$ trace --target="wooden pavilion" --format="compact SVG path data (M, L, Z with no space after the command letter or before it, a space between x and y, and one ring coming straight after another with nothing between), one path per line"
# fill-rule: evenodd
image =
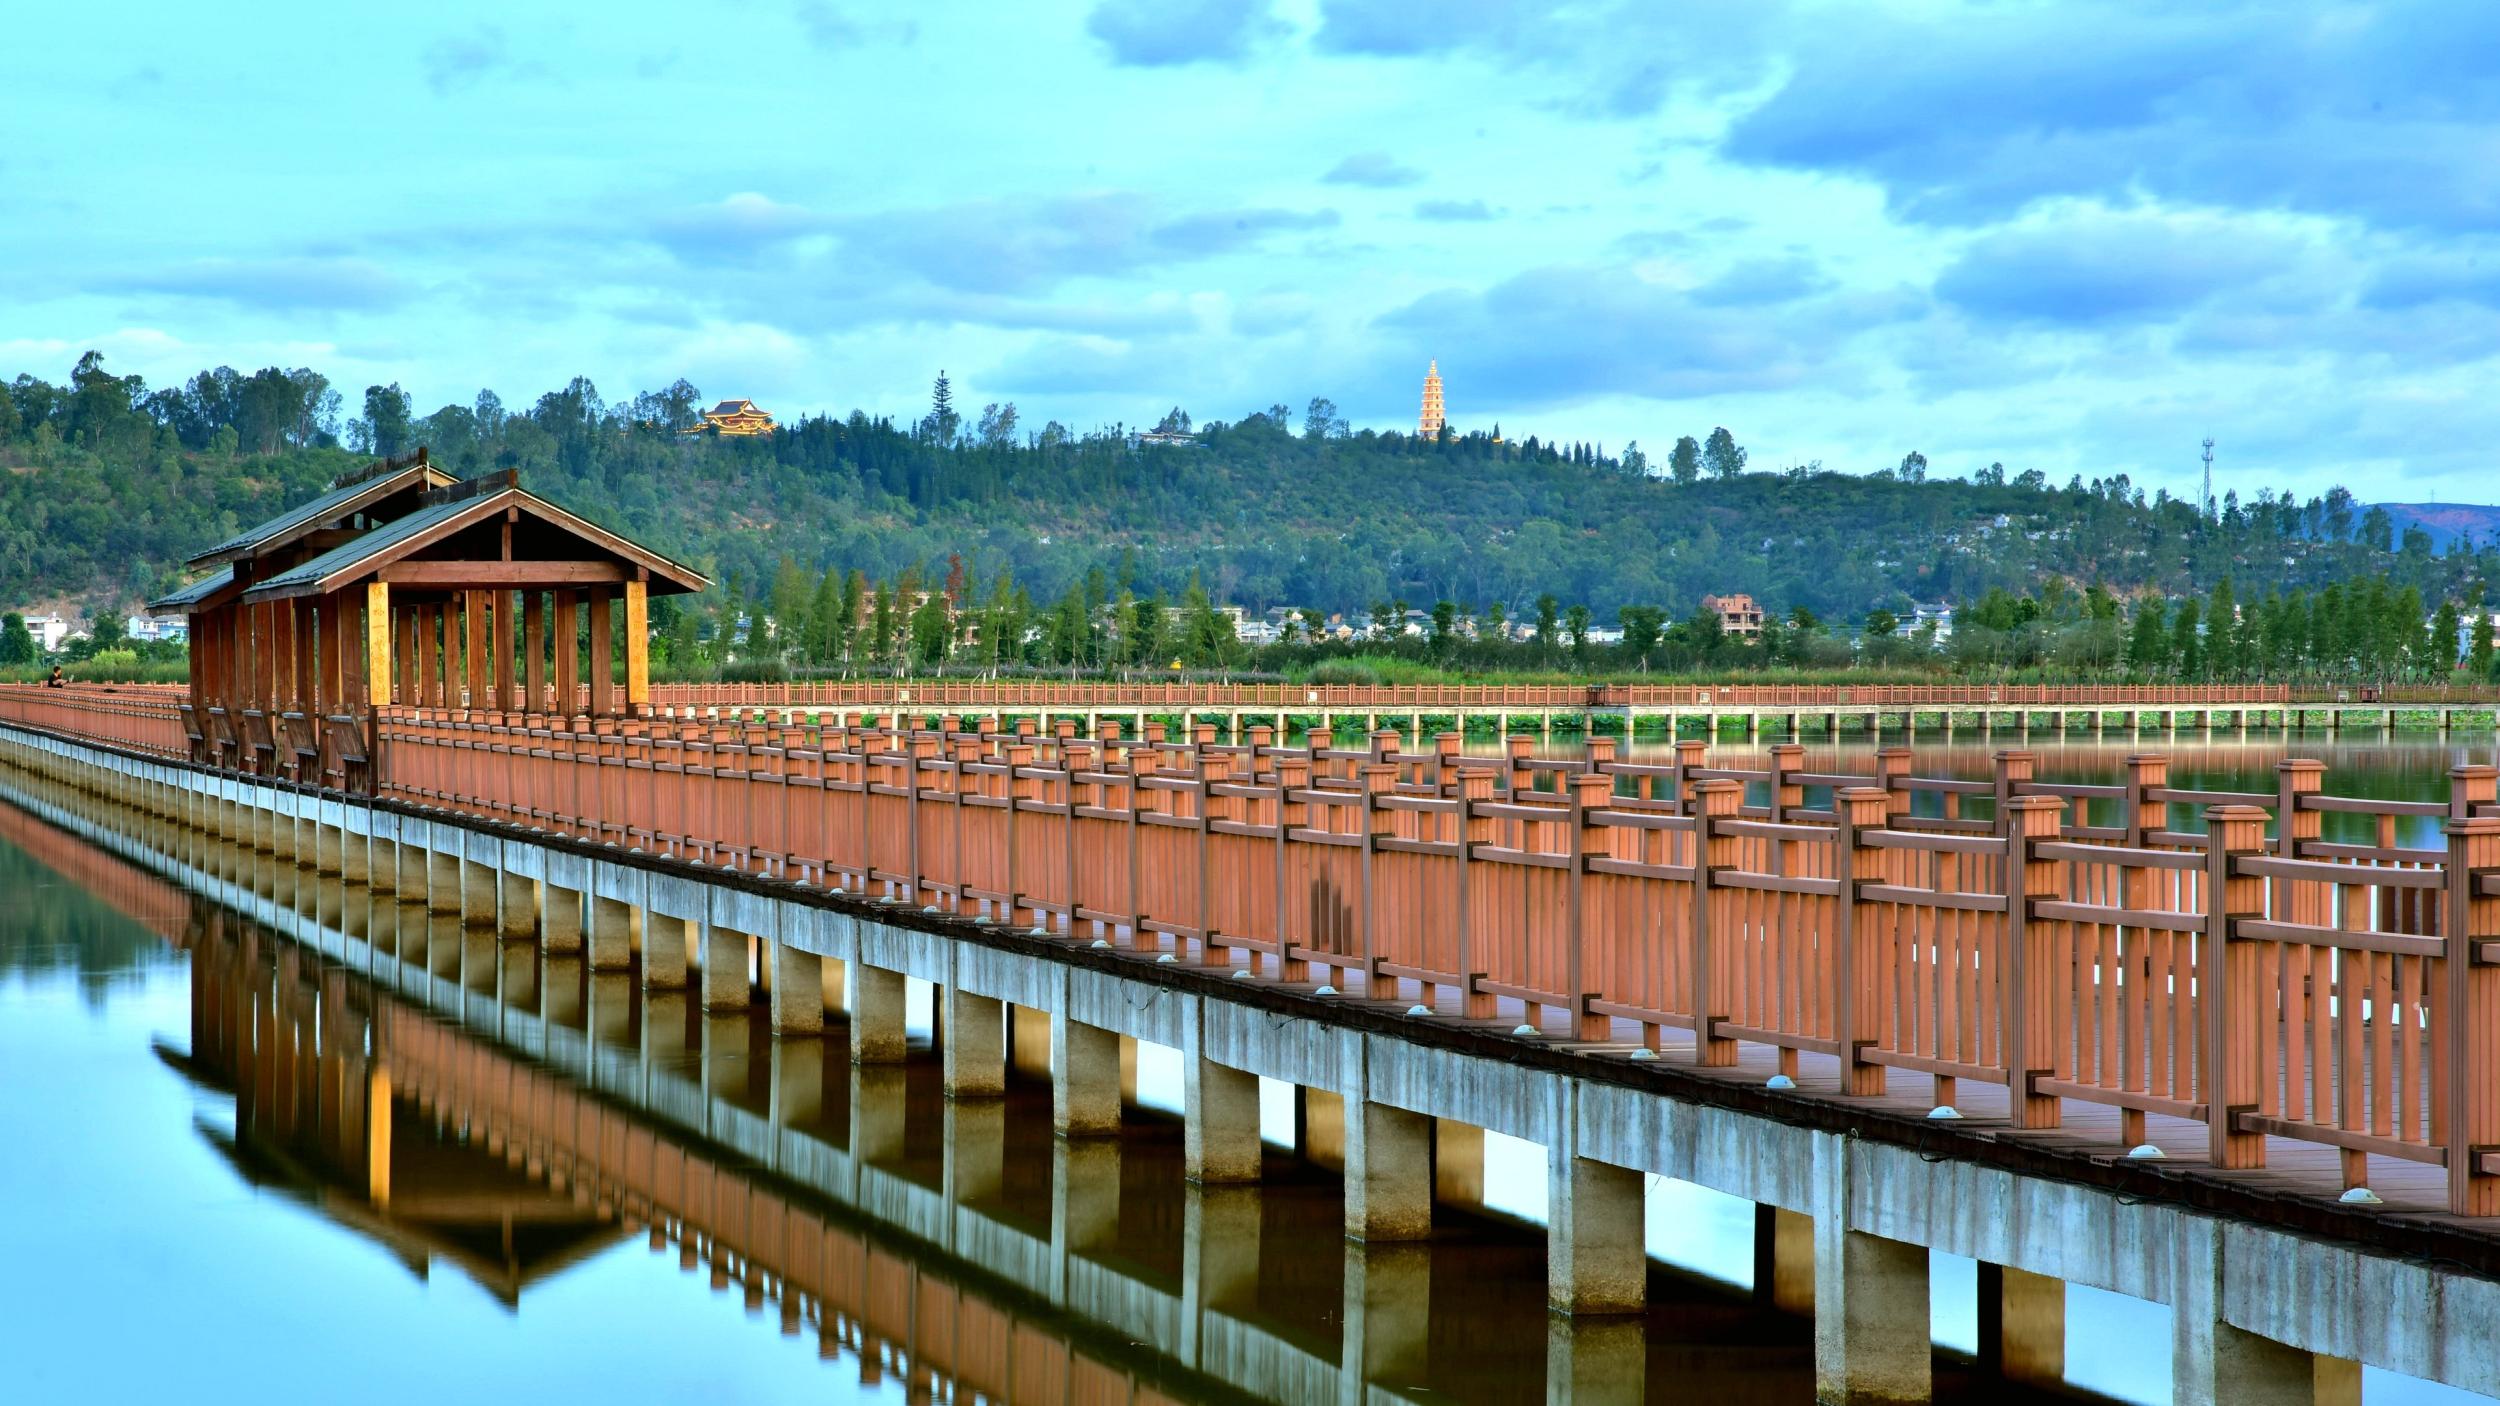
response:
M419 451L337 479L325 494L192 558L191 566L220 568L150 607L191 618L192 682L184 716L196 761L351 788L360 784L373 750L375 709L393 704L547 714L638 715L648 712L648 598L705 589L706 577L522 490L516 472L455 481ZM617 694L615 649L620 632L624 654L623 696Z

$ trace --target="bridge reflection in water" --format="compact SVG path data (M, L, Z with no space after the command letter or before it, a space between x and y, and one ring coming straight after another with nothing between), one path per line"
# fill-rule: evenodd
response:
M1443 1124L1432 1239L1370 1246L1343 1238L1342 1197L1324 1118L1297 1117L1303 1152L1270 1146L1259 1184L1202 1188L1184 1179L1181 1124L1138 1104L1131 1058L1119 1137L1054 1137L1045 1031L1022 1030L1004 1098L948 1100L942 1089L943 1029L915 1039L901 1064L854 1063L842 1020L815 1036L776 1035L762 1012L722 1014L611 972L227 844L187 837L182 890L0 805L0 840L14 840L190 951L190 1048L158 1051L189 1078L234 1097L232 1130L204 1118L199 1129L253 1183L292 1195L421 1272L451 1266L515 1308L552 1276L638 1238L867 1383L900 1384L909 1400L1145 1402L1193 1400L1810 1400L1814 1389L1810 1269L1800 1284L1791 1237L1765 1236L1758 1296L1652 1263L1648 1313L1632 1320L1548 1316L1543 1234L1486 1213L1482 1133ZM2016 1399L1996 1374L1948 1358L1935 1383L1943 1398ZM546 1352L596 1351L595 1344L549 1342Z

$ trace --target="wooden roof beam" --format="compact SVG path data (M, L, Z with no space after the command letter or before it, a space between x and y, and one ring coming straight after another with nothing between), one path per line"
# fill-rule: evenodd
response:
M373 576L394 586L468 588L566 587L575 585L622 583L630 578L629 567L615 561L489 561L447 560L443 561L400 561L381 567Z

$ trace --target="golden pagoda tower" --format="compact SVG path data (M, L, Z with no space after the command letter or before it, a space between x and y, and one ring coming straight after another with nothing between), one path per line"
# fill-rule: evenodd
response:
M1443 389L1435 358L1430 362L1423 387L1418 433L1421 438L1438 438L1445 424Z

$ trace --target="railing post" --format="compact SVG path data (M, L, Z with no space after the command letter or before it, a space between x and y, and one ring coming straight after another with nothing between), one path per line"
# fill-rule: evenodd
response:
M1276 774L1276 825L1274 855L1275 911L1275 938L1279 962L1279 979L1290 983L1307 979L1308 961L1293 955L1292 928L1288 900L1290 831L1303 823L1308 803L1294 799L1294 793L1310 787L1312 759L1305 756L1279 756Z
M1707 744L1700 739L1680 739L1673 742L1673 770L1671 778L1671 796L1681 813L1696 813L1691 805L1692 789L1691 772L1703 766Z
M2500 966L2476 961L2476 948L2500 935L2500 898L2483 893L2481 880L2500 864L2500 817L2453 816L2447 823L2446 913L2442 927L2444 949L2440 1040L2434 1054L2434 1085L2444 1096L2434 1111L2433 1138L2446 1147L2449 1208L2453 1214L2475 1216L2500 1215L2500 1178L2485 1171L2484 1158L2500 1140ZM2484 775L2473 779L2489 795L2491 768L2476 767Z
M2033 779L2036 767L2036 754L2027 751L2009 750L1996 753L1994 759L1994 830L2000 837L2011 833L2011 803Z
M2003 985L1999 995L2001 1054L2006 1066L2011 1120L2015 1128L2050 1128L2060 1125L2059 1099L2034 1093L2035 1078L2056 1073L2060 1011L2055 1000L2055 975L2063 953L2042 949L2030 917L2033 901L2063 897L2061 863L2037 857L2037 845L2058 838L2065 802L2057 796L2016 796L2009 800L2005 896L2007 901Z
M1021 813L1026 800L1037 799L1036 782L1022 773L1034 764L1035 750L1029 743L1019 740L1004 747L1008 774L1006 824L1006 865L1007 923L1018 928L1030 928L1038 925L1037 916L1026 900L1020 851Z
M1218 819L1231 820L1240 801L1234 796L1217 797L1216 788L1230 783L1232 755L1224 753L1209 753L1202 742L1198 747L1197 822L1197 880L1198 900L1196 924L1200 931L1202 964L1229 965L1229 959L1219 941L1215 920L1214 898L1216 879L1212 858L1213 825Z
M1896 825L1899 819L1908 815L1911 808L1911 796L1904 784L1909 776L1913 753L1909 747L1884 747L1875 752L1876 770L1876 786L1886 790L1887 825Z
M1594 817L1605 809L1612 795L1613 777L1602 774L1577 774L1569 778L1571 840L1568 897L1569 947L1567 993L1571 997L1576 1039L1602 1042L1611 1032L1611 1017L1590 1010L1592 1000L1602 998L1605 993L1594 989L1587 975L1589 931L1587 893L1592 881L1588 859L1609 856L1613 828L1597 824ZM1601 963L1601 970L1612 970L1612 962Z
M1698 1062L1704 1067L1726 1067L1737 1062L1737 1041L1714 1036L1715 1023L1727 1006L1722 989L1725 984L1713 954L1712 871L1735 866L1739 839L1717 833L1717 822L1736 815L1742 805L1743 783L1732 779L1698 781L1691 786L1691 810L1694 821L1694 871L1690 925L1693 1014Z
M1398 769L1394 763L1370 762L1359 765L1359 783L1363 796L1359 832L1362 838L1360 858L1361 906L1360 910L1359 953L1368 996L1379 1000L1378 989L1380 956L1377 942L1379 890L1376 880L1376 854L1379 840L1393 835L1398 812L1381 807L1380 799L1395 787ZM1381 745L1381 737L1374 736L1375 749ZM1394 740L1387 745L1394 755Z
M1492 820L1477 817L1475 806L1492 802L1494 777L1489 772L1459 773L1457 784L1458 875L1456 901L1457 925L1457 967L1461 982L1462 1016L1467 1019L1491 1019L1497 1012L1497 998L1491 993L1478 990L1478 982L1485 974L1474 950L1471 864L1474 846L1492 841Z
M1890 794L1881 787L1848 787L1835 796L1836 823L1834 873L1840 882L1834 937L1834 1035L1840 1044L1843 1095L1878 1096L1885 1092L1886 1066L1865 1061L1861 1052L1880 1039L1880 974L1875 970L1874 947L1858 943L1862 885L1881 881L1884 852L1862 844L1862 832L1885 828Z
M2237 1129L2237 1114L2257 1110L2264 1079L2258 1065L2263 1023L2274 1019L2271 1003L2259 986L2256 945L2231 941L2235 920L2262 914L2264 881L2237 873L2237 859L2263 853L2266 812L2257 806L2225 805L2207 809L2206 918L2196 953L2196 994L2201 1026L2198 1059L2200 1093L2208 1111L2209 1147L2212 1166L2227 1170L2262 1167L2265 1163L2264 1135Z

